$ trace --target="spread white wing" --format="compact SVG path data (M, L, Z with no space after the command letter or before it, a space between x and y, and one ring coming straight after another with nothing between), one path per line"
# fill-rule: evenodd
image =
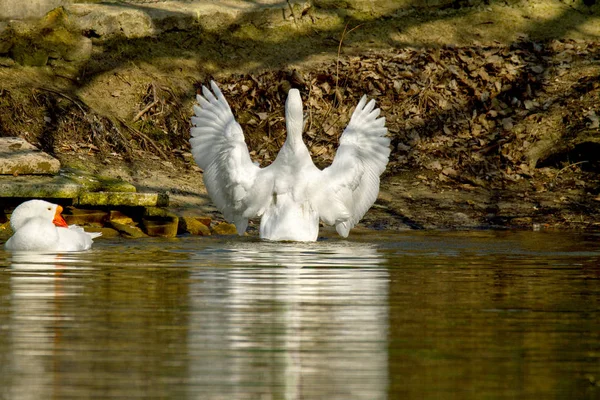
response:
M210 83L213 93L203 85L202 90L203 96L197 94L197 101L199 105L194 105L195 116L192 117L191 139L192 153L196 162L204 171L203 177L206 188L214 203L227 220L234 223L240 235L245 232L249 218L262 215L265 206L268 202L272 178L255 164L251 160L241 127L236 121L226 100L214 81Z
M379 192L380 176L383 172L388 162L390 151L390 139L386 137L385 117L378 118L381 109L375 109L375 99L367 102L367 98L363 95L340 139L340 145L337 151L332 164L322 171L320 185L325 188L317 200L317 208L323 221L328 224L335 224L337 232L343 237L347 237L350 229L360 220L375 201Z

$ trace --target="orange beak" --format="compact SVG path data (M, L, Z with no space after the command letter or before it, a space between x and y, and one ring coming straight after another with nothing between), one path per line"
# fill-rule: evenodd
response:
M61 214L63 210L64 209L60 206L57 206L56 212L54 218L52 222L57 226L64 227L68 227L68 225L64 219Z

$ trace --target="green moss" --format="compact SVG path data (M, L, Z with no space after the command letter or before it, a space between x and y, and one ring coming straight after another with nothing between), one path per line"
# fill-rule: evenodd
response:
M212 228L214 234L219 235L237 235L237 229L235 225L230 223L223 222L216 225Z
M264 32L255 26L251 24L245 24L240 26L235 30L234 34L234 38L245 39L253 39L255 40L259 38L264 38Z
M179 221L179 217L173 213L164 208L156 207L147 207L145 211L142 221L145 232L151 236L170 237L174 237L178 234Z
M35 67L44 66L48 63L49 56L47 51L43 49L37 49L32 47L31 43L21 41L12 47L11 51L11 55L14 60L18 63L24 66L30 66Z
M10 53L12 58L21 65L30 66L43 66L47 64L49 58L55 59L62 58L72 61L87 60L91 54L91 42L69 24L68 16L62 7L58 7L47 14L36 23L26 23L22 21L12 25Z
M8 239L13 233L9 222L6 222L0 225L0 240L4 241Z
M127 182L113 178L94 175L93 173L78 169L70 168L62 170L61 174L71 180L83 186L86 191L93 192L105 191L106 192L125 192L129 193L136 192L135 186Z
M116 192L94 192L92 193L84 193L79 196L78 204L82 205L101 206L109 206L113 205L118 206L168 206L168 196L163 194L151 193L138 193Z
M54 166L49 162L39 162L36 166L36 173L42 174L46 174L51 175L49 174L54 174L58 171L57 170L56 166Z
M125 224L122 224L114 221L110 221L110 225L121 234L126 237L131 238L135 238L148 237L139 227Z
M211 235L209 227L205 224L200 221L195 217L184 216L179 218L179 231L183 233L189 233L193 235L207 236Z
M175 214L171 212L166 209L159 207L147 207L144 213L144 217L149 218L159 218L173 220L178 220L179 217Z
M58 27L51 30L43 37L42 42L42 46L48 49L52 49L57 55L62 56L70 51L76 44L79 36L69 32L66 28L62 27Z

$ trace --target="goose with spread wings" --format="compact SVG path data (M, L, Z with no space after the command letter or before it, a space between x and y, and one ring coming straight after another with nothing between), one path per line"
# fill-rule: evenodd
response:
M381 175L384 171L388 162L390 151L385 118L379 117L381 109L375 108L375 101L362 97L340 139L340 143L332 164L323 170L316 168L302 139L303 123L303 112L300 92L296 89L290 89L285 106L287 137L274 162L262 169L251 160L241 127L235 118L225 98L215 82L210 81L211 91L204 85L194 108L190 141L194 159L203 170L203 179L209 195L226 220L235 224L239 234L244 235L250 218L260 217L260 238L277 241L314 241L318 238L319 220L328 225L334 225L341 237L346 237L375 201L378 195Z

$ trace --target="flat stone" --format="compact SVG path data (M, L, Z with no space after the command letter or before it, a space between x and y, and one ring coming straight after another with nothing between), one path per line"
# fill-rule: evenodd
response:
M0 175L0 198L77 198L82 190L82 186L60 176L4 176Z
M136 192L136 187L129 183L118 179L99 176L93 174L89 172L70 168L66 168L60 171L60 175L65 177L83 186L86 192Z
M88 192L86 193L82 193L77 200L77 205L94 206L133 206L156 207L163 207L168 206L168 197L166 194L156 193L142 193L120 192Z
M235 225L230 223L224 222L223 222L213 226L212 230L214 234L219 235L237 235L237 229Z
M65 220L69 225L92 226L103 226L109 217L109 212L104 210L79 209L70 207L62 214Z
M94 239L94 240L111 238L119 236L120 234L118 230L108 227L87 227L85 228L86 232L97 232L102 234L98 239Z
M71 1L65 0L36 0L24 1L4 0L0 0L0 13L3 19L18 19L37 18L42 17L45 13L58 6L67 4Z
M175 214L165 209L156 207L147 207L142 219L142 223L145 233L150 236L169 237L175 237L178 232L179 217Z
M143 218L142 222L145 233L150 236L157 237L163 237L172 238L177 236L178 230L178 221L168 220L164 220Z
M138 227L134 225L124 224L113 221L108 222L112 228L116 230L121 234L126 237L132 238L136 238L147 237L147 235Z
M132 225L135 224L132 218L129 216L118 210L110 210L109 215L109 221L112 221L123 224L128 224Z
M115 36L123 36L130 39L152 36L157 33L151 18L145 8L124 7L119 4L75 4L67 7L70 14L74 16L74 21L78 28L82 30L92 32L99 37L108 38Z
M198 217L183 216L179 218L179 233L188 233L194 235L207 236L212 235L210 231L209 226L202 222ZM208 217L203 219L208 219L210 225L210 220Z
M55 158L46 153L41 151L21 138L13 137L0 137L0 175L50 175L58 173L60 166L60 162Z

